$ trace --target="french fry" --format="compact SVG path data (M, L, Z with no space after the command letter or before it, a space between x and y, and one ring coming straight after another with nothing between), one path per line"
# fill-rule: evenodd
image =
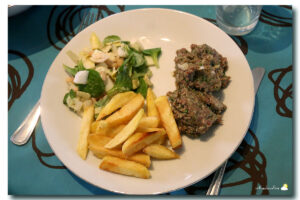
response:
M148 116L153 116L158 118L159 121L159 114L157 109L155 105L155 101L156 97L154 93L151 88L148 88L147 93L147 98L146 96L147 104L147 108Z
M100 127L102 128L107 127L111 127L116 126L121 124L125 124L129 122L136 113L143 107L144 103L144 99L142 95L140 94L138 94L126 104L119 110L114 113L104 120L99 121L103 123L100 123Z
M179 158L179 155L177 154L173 151L162 145L158 144L151 144L143 149L143 152L147 154L151 157L158 159L164 160L168 159L172 159Z
M107 131L110 130L109 127L105 126L103 127L99 124L104 121L94 121L93 123L92 121L91 127L91 131L89 132L99 134L106 135Z
M77 145L77 152L80 156L81 158L85 160L88 152L88 143L87 138L90 132L90 129L92 121L94 117L94 107L95 106L91 105L86 107L85 106L83 116L82 118L80 131L79 138Z
M109 142L112 138L109 137L101 134L89 134L87 138L88 144L89 149L93 149L98 147L103 146Z
M113 138L114 137L127 125L122 124L120 125L119 125L115 127L110 128L106 133L106 135Z
M138 153L131 156L126 156L121 150L109 149L108 149L104 147L112 138L103 135L97 134L90 134L88 137L88 147L90 151L92 151L95 156L102 159L103 157L108 155L110 156L114 156L120 158L129 160L134 161L138 163L142 164L148 168L151 164L150 156L146 154L142 153Z
M158 139L163 133L162 131L158 131L156 132L146 132L148 133L142 132L138 132L133 135L124 143L122 147L122 151L124 154L129 156L141 150Z
M93 121L91 124L90 129L90 133L96 133L97 127L98 129L98 124L100 124L96 121Z
M131 156L126 156L119 150L108 150L111 151L119 151L116 153L117 152L112 153L110 152L106 152L92 151L95 156L101 159L105 157L106 156L114 156L123 159L133 161L139 163L143 165L147 168L149 168L151 164L151 160L149 155L144 153L138 153L134 154Z
M131 91L127 92L121 93L115 95L109 102L108 104L104 106L104 107L100 112L96 120L100 120L106 116L110 115L112 113L126 104L136 96L136 93L135 93Z
M94 121L91 126L91 130L90 132L92 133L104 135L111 137L113 137L125 127L125 125L123 124L113 127L104 126L102 129L100 124L104 122L105 121Z
M166 143L167 138L167 134L163 134L165 135L162 135L159 139L154 142L154 144L158 144L162 145Z
M143 117L140 122L138 126L138 127L149 128L154 128L158 127L159 123L159 118L154 116L150 116L152 117Z
M160 96L162 97L158 97L155 101L155 104L158 110L162 124L166 131L172 147L173 149L177 148L181 146L182 142L181 136L179 131L175 120L168 100L166 96Z
M115 150L107 149L105 150L109 152L102 151L98 149L98 151L93 151L91 150L96 157L101 159L105 157L106 156L112 156L126 160L130 160L141 164L148 168L149 168L151 164L151 160L149 155L144 153L138 153L134 154L131 156L126 156L119 150Z
M150 178L150 173L146 167L141 164L137 163L133 161L126 160L115 157L109 156L105 156L102 161L99 167L101 169L119 174L120 174L142 178L146 179Z
M132 155L126 158L129 160L134 161L143 165L148 168L150 167L151 163L151 161L150 156L144 153L137 153Z
M164 128L153 128L143 127L139 127L134 131L137 132L150 132L163 131L161 132L165 134L166 133Z
M144 113L144 111L142 107L138 112L126 126L113 138L110 142L105 145L105 148L111 149L118 146L119 145L123 143L126 139L132 135L138 126L139 123Z

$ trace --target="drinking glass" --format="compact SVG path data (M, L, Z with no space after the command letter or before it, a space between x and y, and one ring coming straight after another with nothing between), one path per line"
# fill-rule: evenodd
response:
M244 35L250 33L255 27L258 21L261 12L262 6L256 5L225 5L221 6L217 6L216 9L216 20L219 27L223 30L230 35Z

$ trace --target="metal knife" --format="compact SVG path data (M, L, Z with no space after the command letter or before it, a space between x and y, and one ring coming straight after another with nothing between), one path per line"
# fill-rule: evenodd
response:
M226 168L227 163L227 159L218 170L217 168L212 181L210 185L206 194L207 195L215 196L219 194L219 191L221 186L224 173ZM256 94L259 87L262 79L264 75L266 69L259 67L256 68L252 69L252 73L254 81L254 88L255 94Z

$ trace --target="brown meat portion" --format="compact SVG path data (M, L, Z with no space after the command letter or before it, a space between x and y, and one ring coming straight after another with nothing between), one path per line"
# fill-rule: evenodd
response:
M222 86L222 82L218 74L215 73L215 71L207 67L201 66L199 66L195 64L189 64L187 69L186 70L182 70L178 68L177 68L174 74L176 79L176 83L177 87L187 87L201 91L205 92L209 92L218 91L220 90Z
M186 86L198 90L206 92L211 92L218 91L222 88L225 88L229 85L230 77L226 76L225 73L228 67L227 59L223 57L214 49L205 44L203 45L199 45L191 44L191 52L187 51L184 47L176 52L177 56L175 57L176 69L174 73L176 79L176 83L177 87L182 86ZM177 66L185 63L187 63L188 67L187 69L181 69Z
M189 136L195 137L205 133L214 123L221 123L222 113L226 110L226 106L219 99L212 94L227 87L230 81L230 77L226 76L225 73L228 68L227 58L223 57L214 49L205 44L203 45L198 45L192 44L190 53L187 49L183 48L176 51L176 56L174 60L176 64L176 69L174 73L177 90L168 93L169 100L171 104L173 113L179 129L183 133Z
M179 130L186 135L194 137L205 133L213 124L221 121L221 116L213 112L204 102L200 101L201 97L199 92L183 87L179 89L168 93L169 100L172 107L173 114L178 126Z
M221 101L211 94L199 92L197 92L197 94L200 100L201 101L207 105L208 106L209 106L212 111L218 114L219 114L226 110L226 105L224 105Z

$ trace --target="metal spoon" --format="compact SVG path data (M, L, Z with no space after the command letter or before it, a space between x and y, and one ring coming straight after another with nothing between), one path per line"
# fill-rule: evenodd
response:
M40 101L38 101L29 114L18 128L13 134L10 138L10 139L14 144L19 145L23 145L27 143L37 123L40 116Z
M37 123L40 116L40 100L39 100L26 118L18 128L13 134L10 139L14 144L19 145L23 145L27 143ZM85 12L83 16L78 30L77 33L81 32L84 29L98 20L94 17L94 13L86 12Z

